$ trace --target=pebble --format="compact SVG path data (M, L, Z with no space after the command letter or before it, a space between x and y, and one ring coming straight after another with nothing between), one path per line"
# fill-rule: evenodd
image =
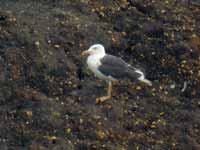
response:
M33 115L32 111L27 111L25 112L27 117L30 119L31 119Z

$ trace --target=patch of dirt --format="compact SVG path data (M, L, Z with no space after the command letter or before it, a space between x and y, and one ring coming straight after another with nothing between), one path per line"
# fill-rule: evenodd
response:
M83 0L48 0L42 1L36 0L32 1L22 0L18 1L6 0L0 0L0 114L0 150L10 149L17 150L25 149L36 150L58 150L62 149L73 150L126 150L139 149L143 150L150 149L154 150L173 149L181 150L200 149L200 70L200 17L200 5L198 1L154 0L105 0L101 1ZM93 76L91 72L86 69L85 60L80 57L80 53L94 43L100 43L104 45L108 53L122 57L128 62L144 69L148 79L152 80L153 86L148 88L139 83L122 82L116 85L114 91L112 100L102 104L95 104L95 98L105 94L107 85Z

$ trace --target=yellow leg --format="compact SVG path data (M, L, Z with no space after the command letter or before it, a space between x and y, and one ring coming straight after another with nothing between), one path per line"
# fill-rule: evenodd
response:
M103 97L96 98L96 103L100 103L104 102L108 100L112 97L112 83L113 82L109 81L107 92L107 96L101 96Z

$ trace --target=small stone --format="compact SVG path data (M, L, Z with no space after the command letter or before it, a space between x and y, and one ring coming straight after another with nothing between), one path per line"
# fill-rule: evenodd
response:
M61 114L58 112L53 112L53 116L56 117L60 117Z
M175 84L173 84L169 86L171 87L169 88L174 89L175 88Z
M175 147L176 145L176 143L172 143L172 146Z
M167 11L165 10L161 10L161 13L165 13Z
M98 132L97 130L97 135L99 139L105 139L106 137L106 133L104 131L100 130Z
M83 119L81 119L79 121L81 125L83 123Z
M156 127L156 125L152 124L150 127L153 129L157 128Z
M141 90L141 86L137 86L136 89L137 90Z
M35 43L36 46L39 46L40 44L39 40L38 42L37 40Z
M65 128L65 132L68 134L71 133L71 128L67 128L66 130Z
M166 112L160 112L160 116L163 116L165 113Z
M60 48L60 45L57 44L53 46L56 48Z
M126 32L122 32L122 35L125 36L127 35Z
M27 111L25 112L27 117L30 119L31 119L33 115L32 111Z
M100 122L96 123L100 126L102 125L102 122Z
M68 84L71 85L73 83L70 81L68 81Z
M56 136L48 136L47 138L49 142L56 143L54 142L58 139L57 138Z
M71 87L76 88L78 86L75 84Z

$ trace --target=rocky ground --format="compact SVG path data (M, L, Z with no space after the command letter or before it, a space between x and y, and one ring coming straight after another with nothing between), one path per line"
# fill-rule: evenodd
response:
M186 0L179 1L171 0L89 0L0 0L0 115L0 150L7 150L100 150L200 150L200 27L200 5L198 1ZM84 63L85 59L80 57L80 53L94 43L100 43L105 45L107 52L121 57L131 64L145 68L148 79L152 80L153 86L147 87L139 83L122 82L115 86L112 100L99 104L95 104L95 98L105 94L106 87L105 83L96 79L86 67Z

